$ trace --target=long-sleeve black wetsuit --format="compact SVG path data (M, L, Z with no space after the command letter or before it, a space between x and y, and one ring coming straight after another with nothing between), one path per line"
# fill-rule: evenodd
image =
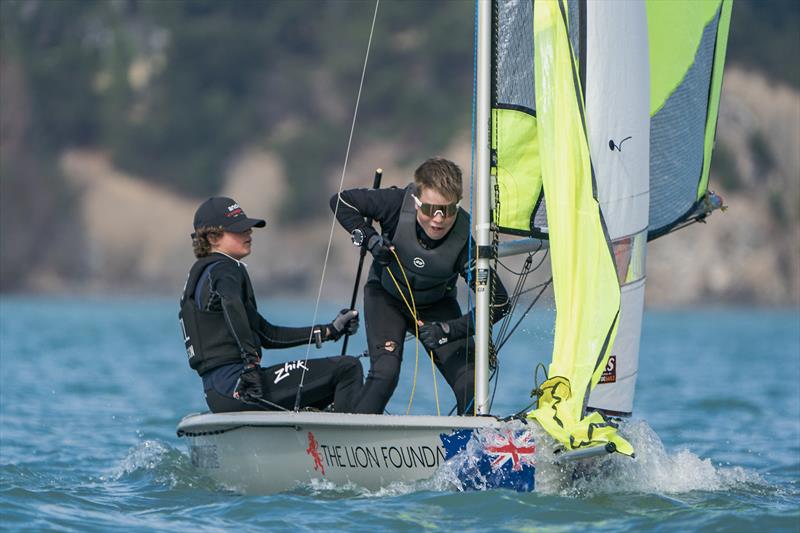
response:
M199 310L212 315L218 313L224 316L225 331L201 332L203 339L196 342L198 350L204 341L207 346L223 345L222 341L215 343L215 338L234 340L240 351L214 360L225 362L206 370L201 374L208 406L214 412L256 410L264 407L242 402L233 398L233 391L246 362L261 362L261 348L278 349L307 344L315 328L325 331L325 326L293 327L274 325L259 314L245 264L222 254L215 253L205 261L205 266L194 287L187 287ZM335 411L346 412L351 411L361 388L363 376L361 365L357 358L348 355L287 362L261 369L263 399L288 409L293 408L297 390L304 368L303 390L301 407L323 408L334 402Z
M406 331L415 332L413 319L405 303L388 292L377 279L383 267L374 261L371 276L364 289L364 318L371 366L359 401L353 410L360 413L382 413L397 385ZM463 314L455 296L446 296L431 304L417 307L418 317L424 322L448 322L453 340L433 352L434 361L455 394L459 415L470 409L474 392L474 326L471 311ZM397 230L406 190L390 188L386 189L352 189L333 196L330 202L331 208L336 211L338 221L349 233L358 228L365 234L364 246L377 231L365 221L365 216L379 223L381 234L392 240ZM507 291L497 276L493 274L494 298L494 320L498 321L508 312L509 306ZM439 240L430 239L417 223L416 234L419 244L426 249L434 249L440 246L450 234ZM468 276L469 241L466 241L454 264L462 266L457 273L466 280ZM470 280L470 287L474 291L475 275Z

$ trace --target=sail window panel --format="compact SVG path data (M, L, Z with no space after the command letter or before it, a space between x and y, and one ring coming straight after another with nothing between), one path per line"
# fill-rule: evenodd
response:
M719 17L719 12L705 28L693 62L684 78L657 113L651 117L650 192L650 233L654 234L680 221L695 203L703 167L705 138L711 76Z
M646 273L646 257L647 231L645 230L634 235L619 238L612 241L612 249L614 253L617 274L619 282L621 286L636 282L644 278Z

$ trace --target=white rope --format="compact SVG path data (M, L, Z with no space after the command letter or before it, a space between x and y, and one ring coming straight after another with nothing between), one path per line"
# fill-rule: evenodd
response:
M380 0L376 0L375 7L362 72L349 135L346 152L337 195L337 200L332 219L331 225L319 288L313 315L312 325L316 323L319 305L325 280L326 270L332 244L333 235L337 220L336 215L337 215L340 201L340 194L343 189L343 185L350 153L352 140L365 76ZM299 400L304 382L306 370L306 365L304 364L300 382L298 386L298 394L295 409L299 408ZM313 327L308 340L304 362L308 362L313 336Z

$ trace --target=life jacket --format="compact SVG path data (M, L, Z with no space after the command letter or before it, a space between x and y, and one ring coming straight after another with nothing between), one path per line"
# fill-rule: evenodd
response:
M242 362L242 349L240 344L231 332L223 312L203 310L194 297L202 292L197 290L199 282L207 283L203 276L219 263L233 260L219 254L212 254L197 260L190 270L180 302L179 319L189 365L201 375L214 368L227 364ZM252 328L257 318L257 311L255 307L255 298L249 277L243 266L237 265L242 271L244 283L243 292L245 308ZM259 342L253 338L254 345L259 347Z
M462 265L457 264L460 255L470 236L470 223L468 213L459 207L454 225L436 248L428 249L421 245L417 236L416 206L412 194L417 194L415 185L411 184L406 189L396 230L392 241L413 293L414 303L418 306L430 305L446 297L455 297L458 275ZM394 297L402 300L404 296L411 303L405 279L399 266L394 261L384 268L374 262L370 274L369 280L379 280L382 287ZM390 269L401 289L402 295L388 273Z

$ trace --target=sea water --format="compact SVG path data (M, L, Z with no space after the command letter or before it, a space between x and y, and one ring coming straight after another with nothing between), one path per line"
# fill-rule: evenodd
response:
M506 491L457 492L440 477L426 482L394 485L378 491L319 483L303 485L290 492L271 496L238 495L194 471L187 453L187 444L175 435L175 424L186 414L205 410L200 379L188 368L178 328L176 301L155 299L53 299L6 297L0 299L0 525L4 530L117 531L405 530L409 529L593 531L649 530L800 531L800 312L755 309L649 312L645 313L635 415L622 429L637 449L638 458L608 457L600 475L577 476L571 480L554 479L541 467L535 494ZM541 311L530 316L502 350L493 413L514 413L529 404L535 365L549 360L553 316ZM436 413L430 361L420 352L415 388L413 382L416 359L414 344L406 344L401 382L387 410L393 413ZM261 311L278 324L305 325L313 321L314 302L266 301ZM439 410L450 411L454 397L438 375ZM306 356L305 347L267 354L270 363ZM330 301L320 307L317 323L329 320L341 305ZM338 354L340 344L310 350L310 357ZM349 344L354 355L366 347L362 330Z

